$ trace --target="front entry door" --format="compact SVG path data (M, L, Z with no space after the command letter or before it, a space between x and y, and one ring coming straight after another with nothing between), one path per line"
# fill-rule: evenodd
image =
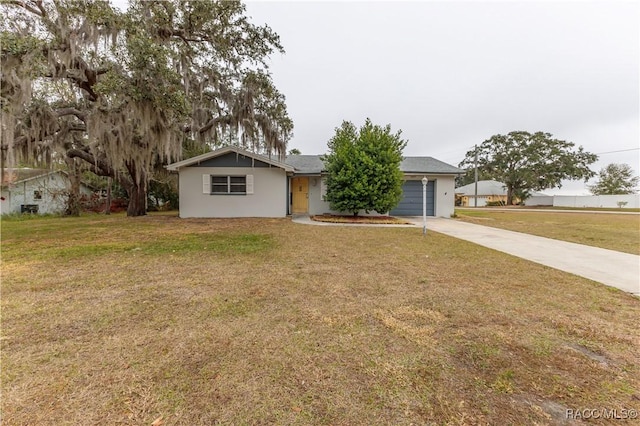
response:
M308 191L309 185L308 177L295 177L291 179L292 193L292 213L296 214L308 212Z

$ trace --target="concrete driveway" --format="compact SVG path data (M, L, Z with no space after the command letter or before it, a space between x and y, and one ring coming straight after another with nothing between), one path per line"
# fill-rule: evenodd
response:
M640 256L621 252L552 239L448 219L431 217L427 219L427 232L434 231L471 242L570 273L590 279L622 290L640 296ZM422 228L422 218L418 217L406 218Z

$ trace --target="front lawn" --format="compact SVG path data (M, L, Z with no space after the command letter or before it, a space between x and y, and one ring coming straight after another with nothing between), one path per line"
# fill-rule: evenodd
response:
M525 211L494 211L466 209L456 210L457 217L461 220L472 223L515 231L550 238L598 247L634 254L640 254L640 215L597 213L546 212L542 211L535 212Z
M286 219L240 220L182 219L164 214L132 219L116 215L2 221L2 422L8 425L149 424L161 416L165 425L260 424L554 424L562 421L567 409L636 409L640 407L640 300L615 289L437 233L423 237L419 228L320 227L296 224Z

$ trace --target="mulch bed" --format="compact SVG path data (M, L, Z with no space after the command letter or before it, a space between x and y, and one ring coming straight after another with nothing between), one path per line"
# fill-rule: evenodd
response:
M410 224L412 223L390 216L356 216L350 215L348 216L323 214L325 215L319 215L311 216L311 219L315 221L333 223L343 223L366 224L392 224L399 225Z

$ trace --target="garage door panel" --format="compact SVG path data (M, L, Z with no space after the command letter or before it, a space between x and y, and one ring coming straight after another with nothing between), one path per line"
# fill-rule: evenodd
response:
M423 212L422 187L422 182L418 180L419 181L406 181L402 187L403 193L402 198L398 206L390 212L390 214L400 216L421 216ZM429 181L427 185L427 215L432 216L434 215L434 197L435 181Z

